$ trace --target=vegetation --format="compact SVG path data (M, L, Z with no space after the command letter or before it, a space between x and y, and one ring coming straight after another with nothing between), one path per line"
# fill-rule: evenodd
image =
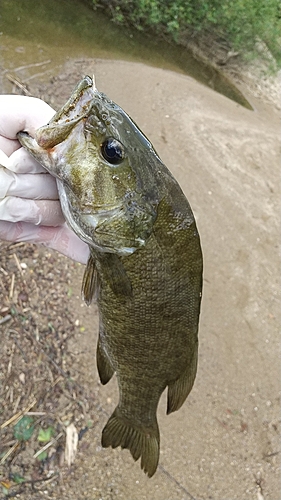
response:
M92 0L94 7L100 6L107 9L114 21L120 24L130 24L140 30L149 30L159 34L164 33L177 41L185 37L210 34L226 39L233 49L245 52L254 51L257 41L264 42L276 59L281 63L281 13L280 0Z

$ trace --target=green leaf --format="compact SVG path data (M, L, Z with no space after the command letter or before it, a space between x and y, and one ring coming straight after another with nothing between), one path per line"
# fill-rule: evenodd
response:
M42 442L46 442L50 441L55 432L54 428L50 426L46 429L44 429L40 428L38 435L38 441Z
M42 461L46 459L48 455L47 452L48 451L44 451L38 455L37 458L39 461Z
M16 473L14 475L13 473L10 477L14 483L15 482L16 484L20 484L24 482L25 482L25 478Z
M23 416L17 423L14 427L14 437L19 441L26 441L30 439L34 432L34 428L33 421L32 417L27 416Z

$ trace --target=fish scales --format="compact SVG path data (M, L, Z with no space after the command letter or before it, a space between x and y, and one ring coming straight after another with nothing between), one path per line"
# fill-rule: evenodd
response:
M97 349L97 365L101 381L105 385L116 372L119 390L119 403L102 432L102 446L129 448L134 460L141 459L141 466L150 478L156 471L159 459L160 437L156 414L159 398L168 385L167 414L181 408L193 385L197 371L198 331L202 284L202 255L199 236L190 206L180 187L154 150L152 145L123 110L96 89L90 77L85 77L78 85L70 99L48 124L37 131L34 139L24 132L19 134L19 141L51 174L57 176L60 199L67 222L80 238L89 245L90 255L83 279L82 289L84 298L88 304L95 295L98 304L100 319L99 339Z

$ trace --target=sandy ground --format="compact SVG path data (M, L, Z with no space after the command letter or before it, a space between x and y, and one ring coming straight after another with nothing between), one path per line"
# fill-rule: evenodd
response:
M161 435L160 467L152 480L146 477L127 451L102 449L100 445L101 431L117 402L117 389L115 379L103 388L99 383L95 363L95 351L98 323L96 306L85 307L80 298L80 284L83 272L82 265L71 268L72 287L75 292L69 300L83 330L71 338L70 349L74 355L72 370L79 374L79 383L96 390L98 420L82 441L75 463L59 487L60 495L46 488L45 498L75 499L174 500L280 500L280 384L279 313L280 271L278 247L280 204L279 110L252 95L247 96L255 111L250 111L194 81L191 77L138 64L116 61L88 61L67 64L58 79L43 88L51 101L63 103L82 74L95 74L98 88L107 94L127 111L153 143L160 156L178 180L191 204L197 220L204 254L204 286L199 338L200 342L198 375L193 389L187 401L179 411L169 416L165 416L166 392L162 397L158 412Z

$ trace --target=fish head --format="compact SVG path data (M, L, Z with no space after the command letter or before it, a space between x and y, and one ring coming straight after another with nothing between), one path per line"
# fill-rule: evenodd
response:
M62 207L66 220L79 237L93 247L105 252L124 254L130 254L145 244L152 231L153 225L156 218L159 198L158 184L153 171L161 161L149 141L127 114L119 106L97 90L92 79L87 76L78 84L69 100L54 116L49 123L36 131L34 139L25 132L19 132L18 137L20 142L58 181L58 189Z

